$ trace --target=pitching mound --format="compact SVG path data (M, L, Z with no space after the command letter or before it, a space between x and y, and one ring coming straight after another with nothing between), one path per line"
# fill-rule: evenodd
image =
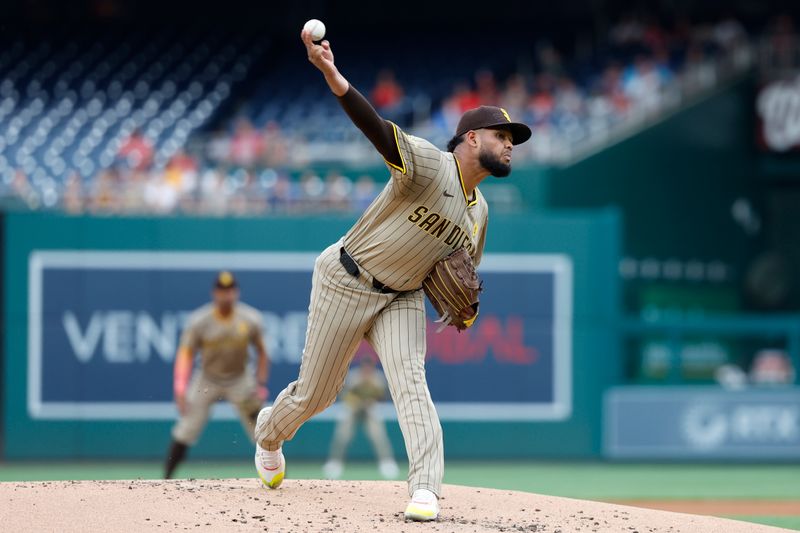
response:
M6 531L110 532L172 531L367 532L585 532L644 533L667 532L769 533L788 530L716 518L517 492L446 485L439 521L432 523L405 523L402 513L407 500L406 484L401 482L375 482L288 480L276 491L265 489L254 479L228 480L26 482L0 483L0 529Z

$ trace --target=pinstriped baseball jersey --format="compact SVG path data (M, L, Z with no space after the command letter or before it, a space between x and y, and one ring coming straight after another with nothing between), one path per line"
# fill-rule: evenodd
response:
M256 439L262 448L275 451L292 438L304 422L333 403L344 382L350 362L361 341L365 339L372 345L381 360L396 409L409 460L408 486L410 495L417 489L427 489L440 496L444 468L442 429L428 389L425 374L426 327L424 296L420 285L436 262L463 246L478 264L483 251L488 213L486 201L477 189L468 198L455 154L440 151L427 141L408 135L393 125L402 166L388 163L392 177L381 193L342 240L328 247L317 259L314 270L305 347L298 379L287 386L277 397L272 407L261 411L256 428ZM341 260L342 245L361 267L357 276L349 272ZM378 290L365 273L401 293L386 293Z
M403 291L418 289L434 264L463 245L478 265L484 245L488 215L488 205L477 187L471 198L467 197L458 161L454 154L440 150L426 140L407 134L393 124L402 167L387 162L392 177L380 194L344 238L345 247L355 260L375 278L393 289Z
M203 373L207 378L226 380L240 376L245 372L248 360L248 344L255 343L263 334L263 330L260 313L254 308L246 304L237 302L230 317L218 317L214 304L210 303L196 310L189 318L188 325L181 338L181 345L201 352L201 365Z

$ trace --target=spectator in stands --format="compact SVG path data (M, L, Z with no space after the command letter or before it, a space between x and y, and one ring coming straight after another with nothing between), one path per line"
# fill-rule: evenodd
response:
M83 212L84 208L84 200L83 181L81 175L76 171L72 171L65 182L62 204L65 211L70 214L79 214Z
M118 173L119 211L125 213L134 213L146 211L145 197L145 188L149 177L149 173L145 171L131 170L133 171Z
M587 127L590 132L595 135L602 135L607 134L615 116L615 111L612 103L610 99L603 91L599 85L591 89L585 106L587 115Z
M537 142L524 147L521 155L545 158L570 151L570 145L587 133L603 135L624 119L637 118L630 110L660 110L679 77L685 90L707 89L717 81L721 57L739 68L750 63L748 32L736 18L727 14L716 22L697 24L679 16L669 27L660 19L637 14L620 18L607 35L611 47L605 58L609 65L600 71L586 69L562 56L552 43L542 41L533 49L536 74L523 70L502 78L489 67L459 74L469 80L454 84L451 94L439 94L432 88L429 100L442 104L416 126L450 133L464 110L481 105L498 105L534 124ZM309 171L297 183L282 173L266 181L260 177L266 170L309 167L320 152L302 137L307 125L293 121L282 125L298 129L283 132L277 122L268 122L260 132L247 118L238 117L223 130L201 140L202 154L196 158L179 151L162 172L150 175L155 154L153 141L137 129L121 142L113 168L85 181L75 172L66 179L61 202L65 211L76 214L83 211L116 212L152 211L161 213L196 210L216 214L235 212L340 210L346 204L362 212L377 193L375 182L365 174L355 183L335 172L322 179ZM410 115L410 102L392 70L381 70L370 96L377 108L397 121ZM794 20L784 13L771 20L767 38L781 64L798 66ZM13 194L34 210L41 207L48 194L41 181L30 182L21 169L9 185ZM4 97L15 89L9 80L0 87ZM252 207L248 196L259 197L262 207ZM348 142L348 136L335 131L330 137ZM570 71L580 72L580 78L570 78ZM200 180L198 166L206 168ZM237 177L242 168L252 171Z
M292 211L295 207L298 194L295 186L286 174L279 173L273 186L271 192L267 199L269 208L274 211L283 212Z
M229 147L230 152L228 160L234 164L249 168L253 167L257 161L261 158L264 146L262 135L246 117L242 117L237 120L234 133L231 139Z
M304 211L312 212L318 210L321 206L323 198L324 200L325 185L323 181L317 173L311 170L307 170L300 178L300 190L302 197L302 206Z
M200 181L199 199L198 203L202 212L206 214L220 216L225 214L227 207L227 198L228 192L226 186L224 173L217 167L207 169L203 172Z
M607 135L612 127L627 117L630 104L628 97L623 89L620 65L612 63L603 70L601 75L590 87L586 101L584 105L586 117L586 128L592 135Z
M266 201L264 196L264 192L259 186L252 171L247 170L243 170L242 175L236 179L241 179L241 183L235 190L229 202L229 213L240 216L251 214L256 214L263 213L266 208Z
M288 162L288 146L278 123L274 121L269 121L264 128L263 139L262 163L268 167L282 167Z
M653 58L641 54L636 57L635 62L626 69L623 75L623 87L626 94L636 107L646 112L652 112L657 110L662 101L663 90L672 77L671 71L664 65L657 65Z
M442 131L452 131L455 127L461 115L460 108L456 99L451 96L444 100L440 108L434 112L433 117L435 123L438 129Z
M528 104L531 120L527 122L537 125L545 124L550 122L555 105L555 100L552 90L552 77L548 74L541 74L535 78L534 85L534 90L531 96Z
M325 182L325 205L328 209L336 211L346 211L349 207L350 197L353 192L353 184L351 180L337 171L330 171L326 177Z
M117 173L112 169L104 169L97 177L94 181L91 191L89 206L90 211L94 213L116 213L119 207L119 182Z
M12 184L12 188L19 199L30 209L38 209L41 205L41 200L40 196L31 184L26 173L21 169L19 169L15 172Z
M729 14L715 25L713 31L713 39L723 52L731 61L734 67L740 68L748 65L751 59L751 53L749 43L749 37L745 28L741 22L731 14Z
M118 157L124 164L128 168L136 170L144 170L149 168L152 163L154 151L153 144L139 129L135 129L121 145L118 153Z
M376 84L372 91L371 96L372 101L378 111L385 114L391 114L399 109L404 99L404 92L402 88L395 78L394 72L389 69L382 69L378 74Z
M463 81L456 84L454 92L451 98L453 99L460 114L470 109L477 108L480 104L480 96L476 91L472 89L469 83Z
M352 209L358 212L363 212L372 202L377 195L378 192L374 181L371 176L364 174L359 177L355 184L352 196Z
M229 135L224 131L214 131L205 144L205 156L212 161L218 163L226 163L230 161L230 148L231 140Z
M457 123L464 111L480 106L481 99L478 93L471 88L468 82L462 80L456 83L452 93L444 101L439 111L435 115L435 121L439 127L445 131L451 131L455 128Z
M179 196L179 191L175 184L169 182L167 175L162 172L152 172L144 188L144 199L147 211L157 214L163 215L172 213L178 204Z
M624 89L622 70L619 64L612 62L604 71L600 83L600 89L601 93L608 101L612 114L616 115L620 117L625 115L629 109L630 105L630 100Z
M554 106L556 111L573 115L578 116L583 114L584 103L586 99L583 93L579 90L577 84L569 77L564 75L559 78L554 95Z
M198 165L194 158L189 155L183 150L179 150L169 161L164 171L165 177L165 181L176 190L179 195L183 195L191 192L197 185L197 177Z
M713 32L713 39L720 48L727 53L735 53L741 46L746 46L748 37L747 32L743 25L736 17L729 13L721 20L714 25Z

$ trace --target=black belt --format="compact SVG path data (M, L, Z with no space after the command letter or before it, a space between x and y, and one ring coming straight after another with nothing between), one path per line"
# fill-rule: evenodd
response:
M354 277L357 277L361 274L358 266L354 260L346 251L344 247L341 247L340 252L340 262L348 273ZM373 277L372 280L372 284L374 288L382 293L398 293L399 291L393 289L382 283Z

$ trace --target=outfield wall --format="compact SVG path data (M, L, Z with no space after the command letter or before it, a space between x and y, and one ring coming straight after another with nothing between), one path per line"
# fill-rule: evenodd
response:
M67 217L44 214L10 214L5 217L5 358L3 392L6 458L149 458L163 455L175 413L171 400L171 363L186 313L207 300L211 277L217 269L230 268L240 277L243 299L263 311L274 366L269 385L274 395L296 376L301 351L313 259L318 252L345 232L354 219L347 217L236 219ZM443 420L448 457L595 457L601 454L602 392L621 381L623 367L614 327L619 311L618 275L621 219L613 209L546 214L491 217L485 258L480 270L486 284L479 323L468 332L435 334L429 326L427 367L431 389ZM252 449L230 410L220 404L193 457L247 457ZM287 447L295 457L322 458L327 452L336 412L333 408L305 426ZM383 406L397 455L402 455L403 445L390 403ZM370 455L362 436L352 448L353 456Z
M637 257L719 260L741 269L758 248L758 241L746 233L731 214L732 205L738 199L747 199L757 212L764 212L764 183L759 178L753 136L753 79L748 77L696 102L641 131L568 166L524 167L525 178L521 180L520 169L515 172L514 184L521 189L526 203L555 209L570 208L589 209L609 205L618 206L625 220L623 231L624 254Z

